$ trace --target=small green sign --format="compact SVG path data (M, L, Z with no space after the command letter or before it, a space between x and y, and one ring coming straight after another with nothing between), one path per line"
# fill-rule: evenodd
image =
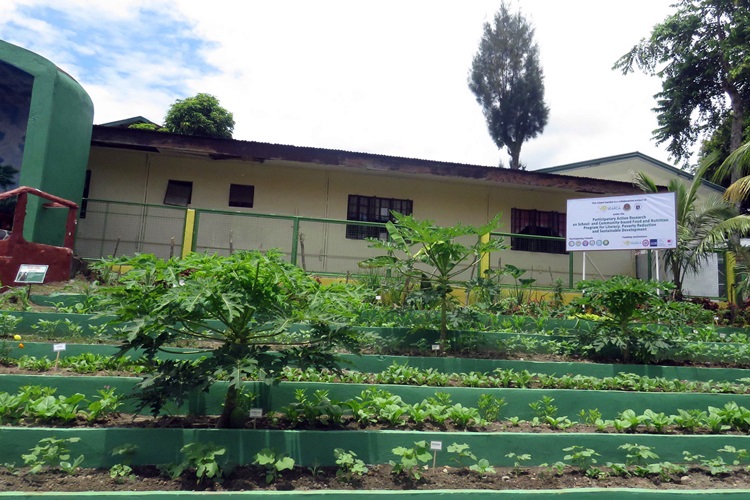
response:
M43 284L48 269L48 265L38 265L22 264L19 268L15 279L15 283L38 284Z

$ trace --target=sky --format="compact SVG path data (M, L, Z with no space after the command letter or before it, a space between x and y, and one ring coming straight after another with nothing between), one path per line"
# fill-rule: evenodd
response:
M140 115L160 124L174 101L203 92L214 95L235 117L234 139L370 153L487 166L508 165L508 157L489 137L481 109L467 85L468 72L486 22L491 22L500 0L106 0L1 0L0 5L0 38L47 58L78 81L94 102L96 125ZM550 114L544 133L524 143L520 159L529 171L637 151L676 166L663 146L656 145L651 134L657 126L654 95L660 90L660 79L637 73L626 75L611 69L615 61L651 32L652 27L673 12L672 0L514 0L509 3L534 25Z

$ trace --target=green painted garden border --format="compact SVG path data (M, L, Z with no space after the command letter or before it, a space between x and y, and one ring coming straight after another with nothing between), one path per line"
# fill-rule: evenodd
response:
M661 461L683 462L683 450L711 458L718 455L717 450L727 445L742 449L750 449L750 436L731 435L709 436L554 433L506 433L390 431L250 430L147 428L75 428L1 427L0 438L4 459L10 461L26 452L44 438L53 437L60 439L80 436L80 441L69 445L72 456L84 455L83 467L110 467L122 460L111 456L112 449L127 444L138 445L138 451L132 457L132 463L137 465L175 463L181 460L179 449L191 442L212 442L227 449L221 461L228 466L251 464L256 453L266 447L286 453L300 466L335 465L333 452L336 447L354 451L366 464L383 464L396 458L391 449L400 446L411 447L415 441L442 441L444 450L452 443L466 443L478 458L485 458L494 466L513 466L514 460L505 456L509 453L530 453L529 466L560 461L567 454L562 449L572 446L591 448L600 454L599 462L625 463L627 451L617 448L623 444L634 443L651 447ZM451 455L444 451L437 454L437 465L450 465Z
M0 498L10 498L22 500L74 500L80 498L84 500L106 500L112 498L126 498L130 500L180 500L184 499L221 500L229 498L275 499L282 498L330 498L346 500L351 497L361 500L380 500L384 498L391 500L421 500L434 497L445 498L449 500L477 500L501 498L505 500L525 499L538 500L546 498L585 499L599 499L604 496L609 500L629 500L635 498L639 500L682 500L699 496L707 500L731 498L749 498L750 490L713 489L709 490L662 490L615 488L587 488L585 489L529 490L398 490L390 491L340 490L215 492L193 492L181 491L159 492L41 492L0 492Z
M399 396L408 404L418 403L440 392L450 394L453 402L469 407L477 407L479 397L485 393L504 399L507 404L501 411L501 418L516 416L527 421L535 416L528 404L541 400L544 396L554 398L560 416L566 416L571 420L578 420L578 415L581 410L599 409L604 419L614 419L619 412L629 409L641 414L647 409L668 414L677 414L679 409L694 409L707 410L708 406L722 407L731 401L750 409L750 395L695 393L651 393L639 392L553 389L526 389L441 387L390 385L380 385L379 387ZM134 377L111 377L32 375L0 375L0 391L15 393L23 385L45 385L57 388L57 394L65 396L80 393L93 400L98 391L106 386L115 388L120 393L130 394L138 379ZM259 395L254 405L268 411L277 411L295 401L295 390L305 389L309 398L317 390L327 390L330 398L336 400L347 400L355 397L372 385L360 384L339 384L292 382L283 382L277 385L269 385L262 382L248 382L244 384L248 391ZM227 383L217 383L207 392L195 392L182 407L168 407L164 410L174 414L216 415L220 413ZM133 411L134 405L131 400L122 411Z
M443 373L467 373L472 371L489 372L497 368L553 375L577 374L601 378L614 376L620 373L632 373L643 376L694 381L727 381L734 382L742 378L750 377L750 370L729 368L680 367L660 365L637 365L572 362L544 362L446 357L370 355L359 356L343 354L341 367L369 373L381 372L394 363L405 364L423 369L433 368ZM78 355L88 352L108 356L113 355L119 350L118 346L109 344L86 344L66 343L66 350L61 353L61 357ZM11 356L17 358L24 355L39 357L54 357L52 350L53 342L26 342L23 349L15 348L10 352ZM177 353L162 353L159 358L168 359L194 359L206 353L190 354L191 348L172 348ZM138 352L127 353L132 358L138 358Z
M381 372L394 363L403 364L424 369L432 368L444 373L467 373L471 371L490 372L497 368L553 375L577 374L601 378L614 376L621 373L632 373L643 376L695 381L736 381L742 378L750 377L750 369L686 367L659 365L616 364L578 362L537 362L533 361L417 356L368 355L360 356L343 354L341 357L345 362L342 367L370 373Z

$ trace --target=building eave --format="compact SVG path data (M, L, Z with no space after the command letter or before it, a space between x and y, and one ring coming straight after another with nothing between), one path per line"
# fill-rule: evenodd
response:
M279 161L322 166L340 167L350 170L394 173L439 178L451 178L523 187L552 188L582 193L614 195L640 192L632 183L528 171L381 155L377 154L226 139L206 138L135 129L124 129L99 126L93 126L92 146L136 150L155 153L187 154L200 156L214 161L233 160L259 163Z
M564 174L571 171L578 170L609 163L614 163L634 159L638 159L653 165L663 170L672 175L683 178L691 182L693 181L695 175L644 154L636 151L634 152L604 157L585 161L538 169L537 172L553 174ZM702 185L719 193L723 193L726 190L721 186L706 180L702 180Z

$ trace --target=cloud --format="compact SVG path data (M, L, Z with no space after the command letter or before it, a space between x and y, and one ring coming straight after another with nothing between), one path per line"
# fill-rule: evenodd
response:
M488 135L480 109L465 82L485 22L491 20L498 5L495 0L412 0L408 1L280 0L268 2L133 0L94 2L83 0L7 0L0 4L0 37L50 59L77 79L94 99L97 124L138 115L160 122L172 102L203 91L214 95L236 116L235 138L495 166L500 158L507 159ZM623 76L611 70L612 63L668 14L671 0L636 0L623 5L595 0L522 0L515 3L534 24L541 55L551 116L546 132L523 146L521 161L533 169L638 150L666 161L665 150L652 144L651 133L656 123L652 96L659 88L659 81L640 75Z

